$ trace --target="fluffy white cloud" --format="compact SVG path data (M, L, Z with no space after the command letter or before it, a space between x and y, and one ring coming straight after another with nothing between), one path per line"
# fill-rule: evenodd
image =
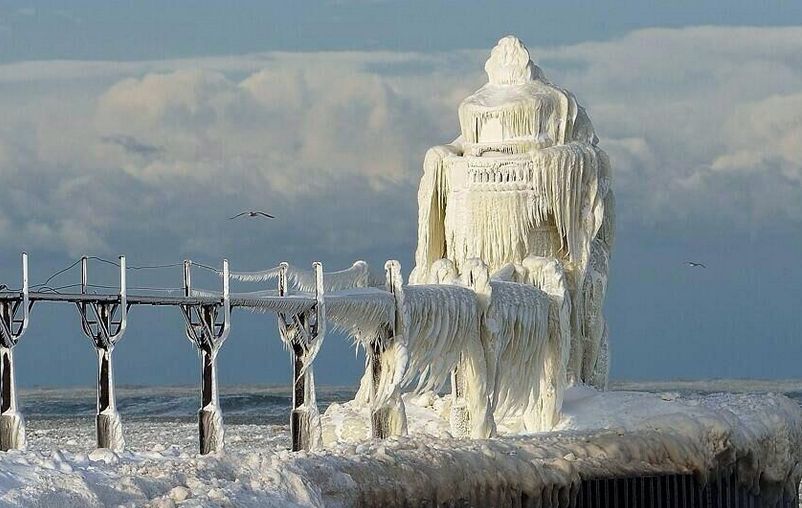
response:
M106 251L131 245L172 252L266 249L272 239L281 239L281 253L291 253L290 243L305 243L349 258L378 245L412 248L415 214L415 189L425 148L453 139L457 132L456 105L484 81L480 68L486 51L461 51L443 54L357 53L274 54L150 62L29 62L0 66L0 177L0 231L12 248L48 248L58 252ZM652 223L700 215L747 224L779 217L802 221L802 28L702 28L640 30L617 40L555 48L529 48L551 79L575 92L587 107L616 170L621 221ZM266 234L252 229L246 237L221 218L248 207L268 208L282 215ZM341 231L348 241L340 244L333 231Z
M617 40L536 51L547 70L559 82L576 91L588 108L597 128L616 165L621 197L647 219L659 220L701 215L728 220L732 219L749 224L781 217L802 220L801 198L802 160L799 141L802 137L802 27L762 28L697 27L682 29L642 29Z

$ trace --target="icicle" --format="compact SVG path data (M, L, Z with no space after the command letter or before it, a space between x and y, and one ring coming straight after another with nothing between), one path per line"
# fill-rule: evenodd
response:
M249 310L255 312L280 312L290 314L298 314L311 309L314 305L314 299L311 293L301 294L294 294L286 296L279 296L275 290L265 290L261 291L242 293L231 293L232 306L243 306ZM198 297L203 297L222 298L222 292L216 291L192 288L191 292L191 296Z
M547 293L551 301L549 315L548 340L544 354L543 373L541 377L539 398L536 403L540 417L537 427L541 430L550 430L558 421L565 391L568 384L568 367L572 341L571 320L571 302L564 270L558 259L535 256L528 256L524 261L528 277L526 282L535 286Z
M353 263L351 267L347 269L333 272L328 272L324 273L325 291L335 291L352 288L363 287L367 287L369 280L369 269L367 263L361 260ZM293 284L298 290L309 292L314 291L315 283L314 273L290 268L288 274Z
M366 262L359 260L347 269L331 272L326 272L324 276L326 292L359 287L367 287L371 281L370 277L369 268ZM303 292L313 292L315 288L315 274L311 271L297 268L288 265L287 272L288 278L293 287ZM274 280L278 278L281 267L276 267L255 272L232 272L231 279L249 282L257 282Z
M419 218L418 237L418 246L416 252L416 267L410 275L410 282L414 284L423 283L428 279L428 270L431 263L436 260L444 257L446 241L443 225L446 211L446 201L450 186L443 164L444 159L450 155L461 155L462 151L458 144L461 140L457 139L453 144L435 147L428 150L424 162L424 172L418 192Z
M491 280L485 265L479 259L471 259L466 262L463 278L464 282L470 283L483 298L487 307L483 315L482 339L487 363L488 383L493 399L493 408L496 421L510 416L523 418L528 431L539 419L538 409L534 404L539 395L543 359L542 354L548 335L550 301L547 295L531 285Z
M271 281L277 279L279 276L280 267L274 267L269 269L253 272L231 272L230 275L231 279L246 282L256 282Z

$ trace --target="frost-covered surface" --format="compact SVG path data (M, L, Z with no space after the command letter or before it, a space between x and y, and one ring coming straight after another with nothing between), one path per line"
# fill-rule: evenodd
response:
M350 267L346 269L324 273L324 285L325 291L334 291L358 287L366 287L373 282L366 262L358 260ZM315 277L313 271L287 265L287 277L292 286L301 291L310 292L314 291L316 286ZM230 272L231 279L247 282L264 282L278 279L281 270L280 266L259 271L251 272Z
M348 404L331 406L324 417L324 441L337 434L341 441L315 453L290 453L286 425L227 424L225 455L197 456L197 424L193 421L160 421L124 420L129 450L118 454L107 451L91 451L94 437L92 417L42 420L30 418L28 451L0 453L0 506L94 506L150 504L156 506L350 506L363 501L393 505L403 500L463 498L503 504L504 495L521 491L538 491L546 485L566 494L581 476L654 472L709 472L738 464L742 481L753 482L766 493L784 483L790 473L797 477L802 445L802 411L796 403L781 395L681 395L677 393L600 392L585 388L569 389L558 431L538 434L509 434L502 421L499 427L502 437L486 440L452 439L448 433L449 397L406 396L410 436L382 441L365 439L369 429L363 416L348 409Z
M567 493L580 477L661 473L696 473L702 477L738 470L740 481L769 496L799 483L802 454L802 412L796 403L779 394L753 395L715 394L704 396L673 393L599 392L592 388L578 387L570 389L565 399L563 418L552 433L516 434L502 421L498 423L500 438L488 440L456 440L450 437L447 416L451 400L434 396L405 397L410 434L407 438L368 443L363 440L369 431L364 413L348 404L331 406L324 417L324 439L336 450L364 455L358 459L349 456L328 458L328 471L346 472L358 484L371 485L362 492L337 493L331 496L336 502L348 505L358 498L391 505L401 499L448 499L455 495L479 504L503 501L505 493L524 491L537 492L547 486L556 486ZM354 449L331 441L353 441Z
M561 382L543 382L538 374L548 371L554 378L561 377L564 369L568 378L604 387L608 368L607 329L602 312L614 232L614 202L609 159L597 145L598 139L586 113L571 93L551 83L532 61L526 48L512 35L501 39L485 64L489 82L463 101L459 109L461 135L450 144L431 148L426 154L418 196L419 220L416 266L409 280L417 284L428 282L440 259L451 260L461 274L475 258L481 259L499 278L516 280L529 256L544 257L559 265L559 269L550 271L568 288L562 297L564 311L555 313L555 319L570 317L561 338L547 331L553 340L542 356L548 368L517 371L517 383L533 387L538 384L556 393L545 403L541 402L540 422L548 424L551 407L559 408ZM540 272L536 285L542 289L550 284ZM534 285L536 281L518 280ZM562 341L571 342L566 349Z

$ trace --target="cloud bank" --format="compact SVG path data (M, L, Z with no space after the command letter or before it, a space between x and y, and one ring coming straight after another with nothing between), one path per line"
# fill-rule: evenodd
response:
M275 53L217 58L144 62L26 62L0 66L0 230L7 252L27 248L74 256L84 252L110 253L126 249L174 258L187 253L258 250L247 262L258 264L269 248L291 255L300 244L321 249L339 261L360 256L360 249L401 248L411 251L415 219L415 191L425 148L454 139L458 130L456 107L461 99L485 81L481 70L486 50L432 54L376 52ZM550 78L576 93L586 107L613 162L621 223L645 226L697 220L746 227L779 220L802 222L802 28L700 28L639 30L617 40L529 50ZM233 229L219 220L245 208L269 209L280 217L266 229Z

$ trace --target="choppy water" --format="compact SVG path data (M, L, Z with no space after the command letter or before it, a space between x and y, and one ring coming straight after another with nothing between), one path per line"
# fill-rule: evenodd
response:
M200 405L200 395L198 387L123 387L116 390L117 409L126 420L195 421L197 411ZM290 387L234 386L221 391L220 402L226 420L232 423L280 425L288 422L291 403ZM44 419L61 419L86 415L93 416L95 411L95 390L88 389L33 389L20 391L19 401L27 420ZM330 403L350 400L355 395L355 388L345 387L322 387L317 390L318 405L322 412Z
M123 387L116 390L117 406L121 415L127 448L134 451L162 450L174 446L193 454L197 449L197 412L200 405L199 387ZM29 449L43 451L58 449L76 453L89 451L95 448L95 389L36 389L22 390L19 399L20 410L24 413ZM234 386L221 390L220 399L225 423L227 448L238 448L246 450L279 450L289 448L289 417L291 398L289 387ZM318 406L322 412L333 402L353 399L355 388L324 387L318 389Z
M177 446L191 452L197 448L197 411L200 405L200 396L198 387L125 387L117 389L117 405L122 417L127 446L133 450L150 450L165 446ZM62 449L75 452L91 450L94 446L95 390L87 389L32 389L20 391L19 405L26 419L29 447L42 450ZM290 387L235 386L223 388L220 395L226 429L227 446L261 449L280 449L289 446L288 424L291 399ZM751 380L706 380L673 382L614 382L610 389L655 392L675 392L683 394L704 394L720 392L757 393L767 392L782 393L802 404L802 380L769 381ZM322 413L333 402L342 402L353 398L356 387L319 387L317 391L318 406Z
M125 419L168 421L194 421L201 400L198 387L125 387L117 389L117 408ZM220 401L226 420L234 423L280 425L287 422L291 403L290 387L234 386L221 390ZM611 383L611 389L656 392L676 392L684 394L704 394L720 392L755 393L769 392L782 393L802 404L802 380L763 381L759 380L704 380L661 382L620 381ZM19 401L28 420L79 417L83 415L93 416L95 409L95 389L81 389L30 389L21 391ZM356 387L317 387L318 406L322 412L331 403L349 400L355 395Z

